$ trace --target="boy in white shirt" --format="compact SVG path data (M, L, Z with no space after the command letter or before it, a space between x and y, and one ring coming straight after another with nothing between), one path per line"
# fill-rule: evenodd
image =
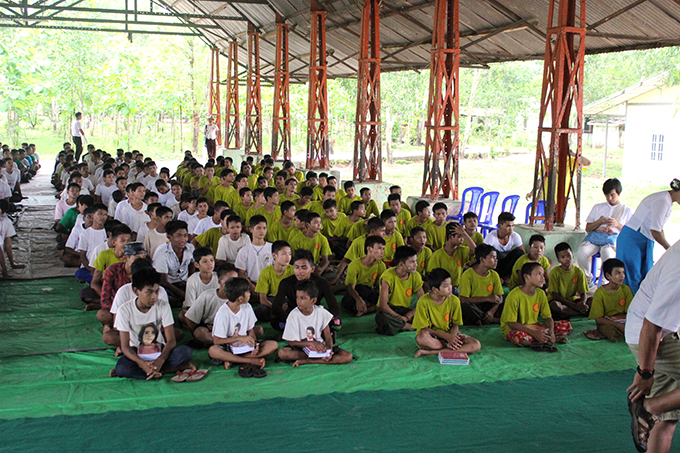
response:
M226 262L232 264L234 264L240 250L252 241L247 234L242 233L242 219L237 215L232 215L227 218L227 227L230 234L222 236L218 243L218 247L215 258L217 262Z
M215 262L212 250L208 247L201 247L196 249L193 253L194 264L198 271L193 274L188 278L186 286L184 302L182 306L183 310L179 313L178 317L182 325L186 326L185 314L192 305L195 300L204 292L219 288L218 275L214 272Z
M266 267L272 264L273 260L271 252L272 248L272 244L264 240L267 232L267 222L265 217L261 215L255 215L250 220L250 227L252 235L252 242L245 246L239 251L234 265L239 269L239 277L246 278L250 281L250 292L255 294L255 286L261 271Z
M224 362L225 369L230 369L232 363L243 363L239 368L239 375L244 378L251 377L262 378L268 374L263 369L266 363L265 357L276 352L279 344L271 340L257 343L255 331L256 316L249 302L250 298L249 281L243 278L232 278L225 283L224 290L228 302L221 306L215 315L213 330L213 339L214 345L210 347L209 354L212 359L220 360Z
M9 276L5 259L6 254L12 269L21 269L25 268L25 265L15 263L11 241L12 237L16 236L16 232L10 219L5 215L9 209L9 201L2 199L4 200L0 200L0 264L2 277L6 278Z
M162 246L168 242L168 240L165 228L167 224L171 221L173 217L172 210L164 205L156 208L155 212L156 220L156 227L146 233L143 243L150 259L153 259L156 249Z
M347 364L353 360L352 354L333 345L333 339L329 325L334 316L324 308L316 304L319 292L315 283L310 280L304 280L299 282L296 289L297 301L297 306L288 316L282 338L289 343L279 351L279 358L286 361L293 361L293 367L308 364ZM321 358L308 358L314 353L329 354Z
M80 256L81 268L76 273L76 279L90 283L92 279L92 274L94 270L90 265L96 258L94 255L95 248L105 242L107 237L104 227L107 216L107 208L102 204L96 204L91 207L92 222L91 226L83 231L78 242L77 250Z
M113 170L105 170L103 173L103 178L102 182L97 185L94 191L97 200L107 206L110 204L113 192L118 189L118 188L115 182L115 176Z
M158 248L154 254L153 265L156 270L161 274L161 281L163 286L169 292L171 304L179 306L184 300L187 280L194 270L193 266L189 266L193 261L194 246L188 243L187 223L180 221L171 221L166 226L166 232L169 242L164 246Z

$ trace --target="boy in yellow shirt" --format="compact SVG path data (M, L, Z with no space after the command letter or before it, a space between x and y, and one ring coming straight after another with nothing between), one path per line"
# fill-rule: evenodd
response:
M276 241L288 241L293 231L295 231L295 223L294 221L296 212L296 208L293 202L289 201L284 201L281 205L280 209L281 211L281 217L280 221L273 223L268 230L268 234L271 238L271 242Z
M335 253L340 257L345 255L345 253L349 247L348 243L350 232L356 223L364 222L363 218L365 215L365 207L361 201L355 201L351 203L350 214L345 217L340 218L335 227L334 236L334 241L337 245L338 248Z
M587 295L588 287L584 271L578 267L573 265L574 258L569 243L563 242L554 246L555 254L560 265L556 267L552 270L547 292L550 299L550 309L556 319L567 319L572 316L587 316L590 309L589 300Z
M463 322L468 325L478 325L494 323L499 323L504 293L499 275L495 271L498 262L496 250L491 246L483 243L477 246L475 253L475 260L471 268L464 271L461 277L459 290L463 313Z
M467 212L463 217L464 227L466 231L473 241L478 245L484 242L484 237L481 233L477 231L478 223L478 215L473 212Z
M388 195L388 199L383 205L383 210L388 209L393 209L391 205L389 196L393 195L399 195L398 200L399 198L401 209L406 210L408 213L410 219L411 215L410 208L406 202L401 201L401 196L402 192L401 187L397 185L394 185L389 188L390 194Z
M335 200L336 191L334 187L330 186L326 186L323 190L320 200L312 201L310 204L308 209L321 215L323 220L325 208L324 210L323 204L328 200Z
M347 275L345 279L345 284L347 288L347 293L342 300L342 304L345 309L359 317L367 313L375 313L379 297L379 290L380 278L386 269L385 265L382 261L385 249L385 240L379 236L371 236L366 239L364 246L364 250L365 256L352 261L347 268Z
M377 333L392 336L402 331L413 331L412 322L416 310L411 308L412 296L416 295L419 299L424 294L422 278L417 271L417 255L414 249L404 245L396 250L394 259L395 267L386 270L382 275L378 310L375 317L377 325Z
M416 358L425 355L435 355L445 351L455 351L469 354L477 352L481 349L480 341L459 332L459 326L463 324L461 305L460 300L452 293L453 289L449 273L444 269L438 268L429 273L428 280L430 292L420 297L417 303L412 327L417 330L415 341L419 348L415 355Z
M290 242L290 246L293 252L298 249L303 249L311 251L313 253L316 266L314 271L321 276L328 268L330 263L329 257L332 253L327 238L321 234L321 218L317 213L308 211L305 218L305 230L303 234L299 234L292 238Z
M544 271L541 265L537 263L531 262L524 265L521 270L524 283L511 291L506 298L500 321L500 329L505 339L518 346L531 348L537 351L550 352L555 352L554 343L567 343L567 336L572 330L571 324L565 320L555 322L552 317L547 298L545 293L541 288L545 283ZM543 319L543 323L539 323L539 316Z
M383 261L387 267L391 267L393 264L393 260L394 254L397 248L405 245L404 239L400 232L396 230L397 222L397 218L395 214L391 209L386 209L380 215L380 217L383 221L385 225L385 231L384 238L386 243Z
M256 215L255 211L265 206L266 202L264 195L264 190L260 188L257 188L252 191L253 203L246 213L245 222L246 227L249 227L250 223L250 218Z
M519 273L523 265L529 262L538 262L543 268L545 272L545 280L549 286L550 262L547 257L544 256L545 248L545 238L539 234L533 234L529 240L529 250L517 260L513 266L511 275L509 288L513 289L521 284Z
M356 191L355 186L353 181L347 181L343 184L344 190L346 195L338 200L338 206L340 211L346 213L344 214L350 215L351 211L351 204L355 201L362 201L360 196L356 195ZM366 216L365 211L362 217Z
M298 183L295 178L290 178L285 181L284 191L279 198L281 202L286 201L291 201L295 202L300 197L296 192L296 188Z
M429 261L427 270L429 272L436 268L443 268L449 272L452 282L454 288L453 293L458 296L460 278L465 267L470 259L470 253L474 254L476 247L473 241L467 234L462 226L456 222L450 222L446 228L446 242L443 248L433 252L432 256Z
M408 237L408 234L406 232L406 225L411 219L411 214L409 210L404 207L405 203L401 201L401 195L396 193L388 195L388 207L394 212L397 217L397 229L404 237Z
M281 210L279 207L279 195L275 188L270 187L266 187L263 191L265 202L264 206L253 211L253 215L263 215L267 220L267 225L273 225L281 219L282 215ZM276 240L270 228L265 239L269 242Z
M428 245L432 250L433 252L442 248L446 242L446 230L447 224L446 220L448 209L444 203L438 202L433 207L434 221L426 225L425 229L428 237Z
M421 227L415 227L411 230L410 245L417 253L418 271L422 277L425 277L430 259L432 255L432 250L426 247L427 237L425 230Z
M336 277L330 282L333 286L341 279L344 271L351 262L366 255L364 245L367 238L373 236L378 236L384 239L385 231L385 224L379 217L373 217L366 222L367 233L354 241L345 254L342 260L338 266Z
M379 216L380 214L377 204L372 198L372 194L370 189L366 187L360 188L360 197L365 207L366 211L366 218L373 216Z
M253 203L252 191L248 187L244 187L239 190L240 201L232 207L233 211L242 219L245 220L247 215L248 210L252 207Z
M220 184L216 186L213 192L213 203L220 200L228 203L230 207L234 207L230 203L231 193L235 191L234 187L232 185L234 181L234 173L230 170L224 170L220 177Z
M255 290L256 294L259 299L259 304L255 309L255 313L259 321L269 322L271 315L271 305L278 291L279 285L282 279L294 274L293 266L290 263L292 256L290 245L286 241L278 240L272 244L272 256L274 263L264 268L261 272L256 285Z
M624 263L617 259L607 259L602 266L604 275L608 283L599 287L594 294L590 311L589 318L596 321L598 337L604 337L615 343L624 336L626 315L629 306L633 298L633 294L628 286L623 283L625 278L625 270ZM586 331L587 338L596 339L600 338L591 338Z
M343 213L339 213L335 199L331 199L323 202L324 213L322 216L322 232L329 240L332 250L335 251L335 246L337 245L334 238L337 225L341 222L342 219L348 217ZM346 245L346 238L341 238L342 245Z
M412 228L416 226L419 226L425 229L427 234L428 225L433 222L430 216L431 212L430 207L430 203L424 200L416 202L415 209L416 213L415 217L411 218L406 224L405 229L406 234L409 235ZM428 234L428 243L432 242L431 241Z
M305 209L309 210L313 196L313 189L307 186L306 186L301 189L299 195L301 196L295 201L297 209Z

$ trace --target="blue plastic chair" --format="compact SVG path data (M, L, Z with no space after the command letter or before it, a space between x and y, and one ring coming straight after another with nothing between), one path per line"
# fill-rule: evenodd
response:
M480 187L469 187L463 191L460 211L459 212L456 218L457 221L462 224L464 214L468 212L475 212L479 217L479 205L480 199L483 193L484 193L484 189ZM467 201L468 195L470 197L469 204Z
M597 269L597 260L602 258L601 257L600 253L596 253L596 254L592 256L591 265L591 270L592 280L590 284L594 286L596 282L598 287L601 286L603 278L603 270L600 268L599 279L597 273L596 275Z
M517 195L510 195L505 198L502 203L502 207L501 212L509 212L513 214L514 214L521 196Z
M479 209L479 226L484 237L486 237L487 233L493 229L497 229L492 225L495 206L499 196L499 192L487 192L480 198Z
M536 210L536 216L545 216L545 203L543 200L539 200ZM525 219L525 223L529 225L531 210L533 203L529 203L526 209ZM544 220L537 220L535 224L545 224Z

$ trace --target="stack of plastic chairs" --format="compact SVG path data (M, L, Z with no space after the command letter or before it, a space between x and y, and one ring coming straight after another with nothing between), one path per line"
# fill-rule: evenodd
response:
M481 196L484 192L484 189L480 187L469 187L463 191L460 212L456 215L447 217L447 221L455 220L462 224L464 214L468 212L475 212L479 215L479 209ZM468 202L468 197L470 198Z

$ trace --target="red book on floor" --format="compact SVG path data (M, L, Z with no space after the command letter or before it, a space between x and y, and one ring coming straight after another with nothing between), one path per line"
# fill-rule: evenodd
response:
M441 364L464 365L469 365L469 359L468 354L454 351L444 351L439 353L439 360Z

